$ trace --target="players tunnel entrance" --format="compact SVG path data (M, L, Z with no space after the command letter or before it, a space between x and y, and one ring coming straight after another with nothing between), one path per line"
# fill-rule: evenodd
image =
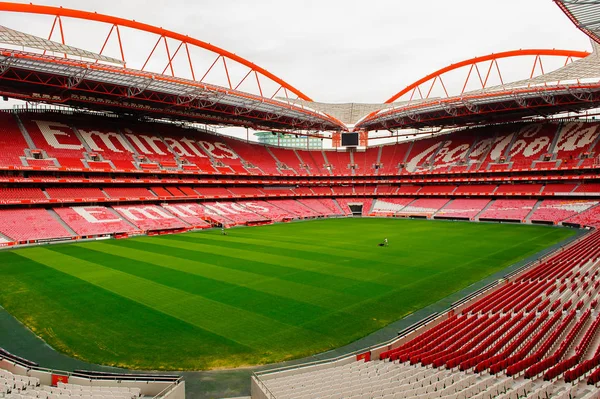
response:
M358 217L362 216L362 212L363 206L362 204L349 204L349 207L352 213L353 218L354 217Z

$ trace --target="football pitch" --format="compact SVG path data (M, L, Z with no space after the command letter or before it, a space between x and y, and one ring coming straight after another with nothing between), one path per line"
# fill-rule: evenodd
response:
M365 218L361 219L335 219L231 229L226 237L216 230L174 235L53 245L0 252L0 305L57 350L88 362L134 369L211 369L270 363L307 356L347 344L575 234L572 230L539 226ZM377 246L385 237L389 240L389 247Z

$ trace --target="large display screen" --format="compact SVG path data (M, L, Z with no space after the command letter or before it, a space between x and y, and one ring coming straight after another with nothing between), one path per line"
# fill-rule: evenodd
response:
M358 146L359 142L359 134L357 133L342 133L341 137L342 139L341 145L344 146Z

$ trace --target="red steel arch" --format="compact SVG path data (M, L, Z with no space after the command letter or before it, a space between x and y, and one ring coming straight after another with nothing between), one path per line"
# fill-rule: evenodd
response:
M169 68L174 77L172 61L181 48L185 47L192 75L195 81L195 74L187 45L192 45L209 51L219 55L200 81L204 78L220 59L224 60L223 65L227 77L229 88L235 90L254 72L260 94L264 97L258 76L260 74L281 86L270 98L273 98L283 89L287 98L288 91L294 94L299 98L308 101L313 101L302 92L267 70L233 53L203 41L165 29L148 24L122 18L97 13L65 8L32 4L26 4L6 2L0 2L0 11L47 15L55 17L51 32L53 32L58 22L61 38L64 45L64 38L61 17L80 19L105 23L112 26L104 44L105 45L115 30L123 59L125 62L119 27L126 27L154 34L160 37L146 61L146 64L163 39L167 51L168 63L163 73ZM226 58L234 61L251 69L239 83L235 84L231 82L227 67ZM179 47L171 54L166 38L172 39L180 42Z
M541 65L541 61L540 57L545 56L566 57L566 63L575 58L584 58L591 54L585 51L547 49L521 49L516 50L501 52L473 58L454 64L442 68L424 77L409 85L388 99L385 103L391 103L395 101L412 90L416 90L420 86L425 83L433 80L432 87L438 79L443 86L442 75L448 72L465 67L470 66L470 69L461 93L462 95L474 69L476 69L482 83L482 89L486 88L487 79L491 72L492 67L495 66L500 74L497 60L506 58L526 56L535 56L535 59L532 71L533 74L538 63ZM484 80L476 67L478 63L492 61Z

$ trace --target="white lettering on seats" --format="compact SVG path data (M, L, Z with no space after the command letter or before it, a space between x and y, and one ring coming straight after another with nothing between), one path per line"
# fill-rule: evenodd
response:
M242 206L244 206L250 210L251 211L257 211L266 213L270 212L270 210L258 204L251 202L247 202Z
M442 167L447 166L451 164L464 158L469 150L470 146L469 144L462 144L457 146L453 149L450 149L453 141L449 140L444 143L444 144L440 151L436 154L434 164L437 167Z
M100 219L94 215L98 215L99 217L109 214L105 207L72 207L71 209L74 211L88 222L96 224L97 223L112 223L121 222L121 219L117 218L111 219Z
M160 149L156 144L156 142L160 143L164 145L160 137L154 136L140 135L148 144L155 153L155 154L162 155L168 155Z
M122 148L127 151L131 153L133 152L129 146L126 140L119 134L115 132L102 132L94 130L90 131L79 129L79 131L83 138L92 151L97 152L103 152L104 150L97 145L93 137L98 137L108 150L118 153L122 153L123 151L117 148L113 143L112 139L116 139L119 143Z
M54 122L42 121L34 120L46 141L51 147L58 149L77 150L81 150L84 148L82 144L61 144L58 140L58 136L74 137L76 138L75 134L71 134L61 130L53 129L57 127L64 128L72 133L72 129L67 125L58 122Z
M435 151L439 146L441 144L437 143L436 143L425 150L411 159L406 165L406 169L411 172L414 172L419 164L421 164L421 161L428 157L432 156Z
M497 137L494 143L494 146L490 153L489 158L494 161L499 159L500 157L504 155L506 149L511 142L515 134L513 133L506 135Z
M591 125L583 123L569 123L562 129L554 152L565 151L572 151L586 147L588 147L594 142L598 135L598 125Z
M166 213L157 208L149 206L147 207L140 207L118 208L119 212L120 211L128 218L132 220L138 220L149 219L153 220L166 219L171 219L175 218L175 217Z
M197 148L196 143L192 140L184 137L181 141L182 142L187 145L188 148L197 156L203 158L207 158L207 155Z
M238 157L232 149L231 149L224 143L219 142L215 142L214 145L219 149L225 153L225 157L228 158L233 159L237 159Z
M164 141L172 148L176 155L181 156L192 157L192 154L188 152L182 144L177 140L173 138L168 137L164 137Z
M493 139L494 138L488 138L481 140L477 141L471 150L469 154L469 159L477 161L481 155L483 155L487 153L490 149L492 145Z
M510 156L513 157L521 153L524 157L528 158L539 153L548 147L551 142L550 138L548 136L534 137L541 132L544 125L538 124L536 125L530 125L522 129L519 135L519 139L515 141L510 151ZM532 141L526 140L534 138Z
M138 136L134 134L128 129L124 129L127 133L126 135L134 144L140 152L147 155L151 155L153 153L149 150L148 150L138 137Z

